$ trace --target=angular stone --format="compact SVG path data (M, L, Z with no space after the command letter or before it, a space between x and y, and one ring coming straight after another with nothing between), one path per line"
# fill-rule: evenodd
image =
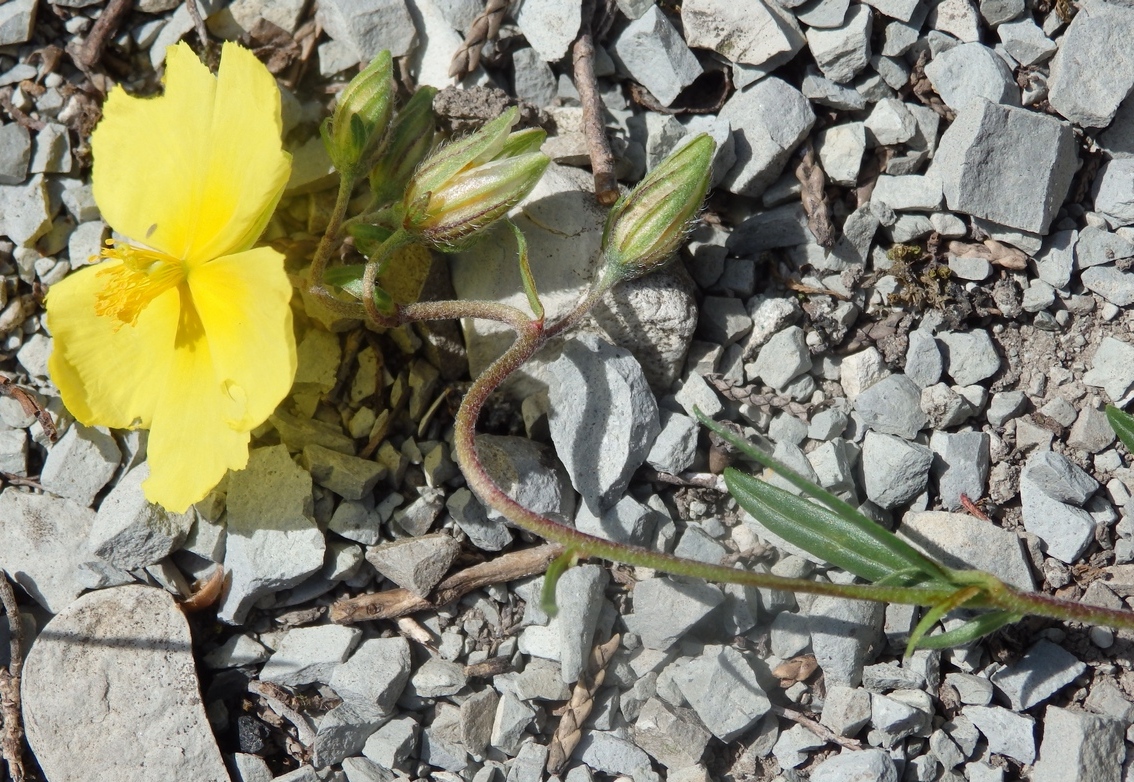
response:
M926 488L933 453L924 446L890 435L868 430L863 443L862 460L866 493L868 498L880 507L887 510L911 501Z
M888 375L869 386L854 399L854 408L867 428L883 434L892 434L911 441L928 420L920 405L921 390L906 375Z
M812 364L811 355L806 343L803 330L797 326L790 326L771 338L759 351L750 376L758 376L762 381L778 390L782 390L794 379L811 368Z
M345 661L334 667L333 672L327 682L340 698L353 705L373 710L381 714L391 714L410 677L411 657L408 642L402 637L386 638L373 638L363 641Z
M394 57L400 57L409 53L416 36L414 24L404 0L321 0L317 7L317 18L324 31L333 39L349 46L357 57L356 62L370 63L382 50L389 50Z
M261 680L290 687L329 682L336 668L346 660L358 643L362 634L360 629L330 624L290 629L286 634L259 674Z
M807 43L817 64L826 77L838 83L848 82L866 67L870 57L870 32L872 13L868 6L854 5L850 9L841 25L830 29L812 28L807 31Z
M1122 403L1134 382L1134 346L1108 335L1102 339L1091 361L1091 368L1084 374L1083 381L1086 385L1102 387L1113 402Z
M987 219L1006 226L1032 232L1045 233L1067 193L1077 166L1077 155L1072 128L1065 123L1028 110L978 100L963 107L942 137L930 171L940 177L949 209ZM1004 198L1006 183L1011 183L1013 198Z
M90 557L87 548L87 540L95 519L95 512L72 501L47 494L31 494L10 486L0 493L0 535L0 566L28 595L51 613L57 614L74 601L85 588L81 567Z
M657 698L650 698L642 707L634 726L633 736L636 744L669 769L676 771L699 763L711 734L701 724L684 709L675 710Z
M773 2L767 4L761 0L743 6L723 0L691 0L681 5L681 16L686 42L690 47L714 50L729 61L772 68L792 58L803 46L804 38L796 19Z
M91 505L97 495L110 480L117 470L121 459L121 452L112 435L103 428L87 427L77 423L70 427L52 447L44 464L40 482L47 490L86 506Z
M1033 770L1033 782L1062 782L1066 780L1119 780L1122 775L1125 725L1121 721L1049 705L1044 714L1044 736L1040 747L1039 758Z
M1134 173L1134 158L1120 158L1108 161L1101 166L1095 178L1092 190L1096 211L1102 214L1113 225L1128 225L1134 222L1134 186L1129 182Z
M680 637L724 601L724 595L717 586L701 582L684 583L663 578L652 578L638 583L634 589L634 613L624 617L628 628L641 636L643 646L649 649L667 649Z
M946 372L958 385L967 386L977 383L993 375L1000 369L1001 359L987 331L983 329L975 329L969 332L943 332L937 336L942 346Z
M1049 641L1042 640L1037 643L1018 661L993 673L990 680L1002 694L1007 697L1013 710L1024 711L1044 702L1083 673L1087 666L1061 647Z
M143 463L123 476L101 503L90 536L91 550L102 559L117 567L128 570L149 566L173 552L187 537L195 519L195 513L174 514L146 500L142 488L142 482L149 477L149 464Z
M1134 86L1134 53L1128 45L1134 31L1134 9L1116 4L1096 3L1089 14L1074 18L1062 37L1059 49L1051 63L1048 97L1052 107L1064 117L1084 127L1101 128L1109 125L1123 99Z
M868 140L872 146L887 146L905 143L914 137L917 131L917 121L903 102L894 98L884 98L878 101L864 122Z
M684 697L710 732L720 740L729 742L747 730L768 712L771 704L758 681L755 672L742 653L730 647L707 645L700 656L680 666L674 674L674 680Z
M445 576L460 550L459 544L448 534L437 533L413 538L406 538L370 548L366 555L367 561L384 577L424 599Z
M0 5L0 46L6 46L25 42L31 39L35 23L37 4L36 0L11 0Z
M844 685L833 685L828 689L821 716L820 722L838 735L849 738L853 737L869 722L871 714L871 701L869 692L859 687L848 687Z
M1035 761L1035 719L1028 715L1021 715L1000 707L992 706L966 706L961 713L967 716L988 741L988 749L992 752L1005 755L1025 764L1029 764Z
M722 181L722 186L731 192L754 197L760 195L779 177L792 151L806 136L815 122L815 116L806 98L793 87L776 77L766 77L745 90L736 92L723 107L719 116L728 120L733 128L744 129L733 136L737 161Z
M947 510L956 510L962 506L961 494L971 498L984 496L990 468L990 436L983 432L965 432L953 433L935 432L930 444L940 463L939 467L935 462L940 498Z
M256 601L265 595L293 587L322 568L325 550L324 536L315 522L310 474L294 464L285 445L252 449L246 469L230 474L226 506L228 532L224 565L233 578L220 603L218 618L231 624L240 624Z
M481 435L476 439L481 461L496 483L514 500L537 513L551 514L570 519L575 513L575 495L572 491L569 479L549 448L526 438ZM504 520L496 510L490 510L487 515L489 520Z
M17 185L22 183L27 176L31 153L31 139L28 130L20 124L13 122L0 126L0 185Z
M1031 18L1024 18L1018 21L1001 24L996 30L1007 52L1022 65L1029 66L1045 61L1055 53L1058 47Z
M637 362L626 350L614 347L593 336L581 335L565 343L560 356L547 367L554 382L549 386L549 423L552 440L576 488L591 511L599 515L621 497L632 475L644 461L660 429L656 401Z
M619 59L633 78L649 90L659 102L667 106L675 100L681 91L702 74L702 68L677 31L656 6L652 6L645 13L625 28L611 48L611 54ZM575 36L573 31L568 38Z
M192 657L192 638L186 618L169 593L159 589L132 585L88 593L57 614L35 641L24 666L22 688L24 725L28 742L46 778L79 782L183 778L187 768L199 782L228 782L229 777L209 726Z
M898 772L891 757L882 749L868 748L860 751L844 751L821 762L812 769L810 779L814 782L848 782L852 780L864 782L898 782Z
M1026 590L1034 589L1033 578L1020 540L1016 534L966 515L937 512L910 512L904 517L898 533L928 555L953 568L986 570L1012 586Z
M955 111L959 111L982 99L997 104L1020 105L1020 91L1007 65L993 50L979 43L974 42L962 44L937 54L925 68L926 75L946 105Z
M829 685L857 686L861 681L863 667L868 651L880 642L884 613L881 604L833 597L821 596L814 600L810 609L812 649Z
M516 23L531 46L545 62L557 62L563 58L574 39L581 23L581 2L562 2L558 0L526 0L519 7L515 15Z

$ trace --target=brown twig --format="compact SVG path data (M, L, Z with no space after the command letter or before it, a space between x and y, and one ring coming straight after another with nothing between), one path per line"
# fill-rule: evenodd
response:
M774 705L772 705L771 711L779 716L803 726L821 738L850 750L862 750L862 743L857 740L840 736L822 724L801 712Z
M201 14L200 10L197 6L197 0L184 0L188 12L192 20L203 50L207 51L209 47L209 42L207 28Z
M33 395L14 383L8 377L0 376L0 396L7 396L17 401L20 405L25 415L34 416L52 443L58 440L58 431L49 413Z
M11 118L16 122L31 131L37 132L43 129L46 125L43 121L31 117L14 105L10 100L15 88L9 86L0 91L0 105Z
M482 48L485 43L496 38L508 7L511 0L488 0L484 11L473 21L461 45L452 57L448 73L451 78L460 79L472 72L479 64Z
M570 758L582 737L582 726L592 711L594 704L594 696L604 681L607 665L620 644L620 635L615 634L611 639L593 649L587 670L580 677L573 689L572 694L550 743L548 759L546 768L549 774L558 774Z
M813 146L808 142L802 148L802 158L795 170L795 174L801 185L801 195L803 208L807 218L808 228L820 246L829 249L834 246L836 239L836 232L833 224L830 205L825 192L826 180L824 171L817 161Z
M24 644L22 619L6 572L0 570L0 600L8 621L10 636L10 660L7 670L0 669L0 715L4 730L0 738L0 755L6 763L12 782L24 782L26 775L22 759L23 735L21 716L21 697L20 692Z
M248 690L262 697L270 709L288 721L295 727L298 740L306 748L311 747L315 738L315 734L306 718L293 706L293 695L274 683L253 680L248 683Z
M443 606L478 588L542 573L552 561L564 551L558 544L545 544L539 546L509 553L458 572L447 578L436 587L432 599L424 599L405 589L394 589L340 600L331 605L330 616L335 623L348 624L370 620L395 618Z
M619 197L618 185L614 172L614 159L606 133L603 113L604 109L598 91L594 67L594 47L592 38L590 17L594 14L591 3L585 3L582 30L572 49L573 74L575 86L579 94L583 113L583 130L587 143L593 172L595 197L602 206L611 206Z
M100 60L108 42L113 38L120 24L133 5L133 0L109 0L82 44L73 48L69 46L68 50L78 68L85 72L90 71Z

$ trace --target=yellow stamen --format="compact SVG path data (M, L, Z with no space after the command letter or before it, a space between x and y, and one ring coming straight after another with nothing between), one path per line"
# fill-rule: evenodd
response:
M176 287L185 280L185 268L182 261L159 252L110 239L100 253L101 258L119 260L120 264L99 271L98 275L110 278L96 299L95 312L98 316L112 317L118 320L115 330L126 324L133 325L149 303L166 291Z

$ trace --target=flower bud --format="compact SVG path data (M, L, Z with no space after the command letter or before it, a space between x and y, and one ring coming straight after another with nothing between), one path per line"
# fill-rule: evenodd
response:
M432 148L435 132L435 125L432 106L437 90L432 87L421 87L396 115L385 143L370 174L371 189L377 203L388 204L400 198L412 174Z
M663 265L684 241L691 222L701 207L708 188L715 143L708 134L699 134L670 155L628 194L620 198L611 209L605 224L602 243L604 262L602 280L608 287L619 281L641 276Z
M391 115L393 90L392 59L389 51L382 51L364 70L354 77L340 95L333 115L324 122L321 128L324 143L333 163L340 172L354 176L369 168L383 141Z
M540 130L527 130L509 134L509 130L518 118L517 110L512 108L473 134L441 148L428 158L414 174L406 190L401 207L403 227L423 242L443 251L454 251L466 246L476 233L503 216L533 189L549 163L549 158L538 150L546 135Z

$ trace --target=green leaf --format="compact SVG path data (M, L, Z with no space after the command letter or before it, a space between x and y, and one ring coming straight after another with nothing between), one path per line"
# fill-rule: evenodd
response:
M383 226L364 223L351 223L348 227L348 233L354 240L355 246L360 253L369 259L376 253L384 242L393 234L393 230Z
M869 581L948 582L947 577L937 565L864 516L848 520L844 515L735 469L727 468L723 476L730 493L745 510L772 532L816 557Z
M547 568L541 593L541 609L550 617L557 616L558 610L556 599L556 589L558 581L565 571L576 562L576 554L573 550L569 549L553 560Z
M730 492L747 511L779 536L812 554L871 581L911 572L921 574L923 580L941 583L953 583L948 570L930 559L844 501L808 481L696 410L702 423L757 462L779 474L805 494L826 505L826 509L731 468L725 471L725 480ZM745 502L751 503L758 513L748 507Z
M1106 406L1106 414L1108 421L1120 440L1132 454L1134 452L1134 417L1129 414L1122 411L1113 405Z
M947 599L931 607L912 632L909 638L904 656L909 657L923 639L934 624L951 611L963 605L977 596L980 592L979 588L972 586L960 589Z
M933 649L943 649L955 647L970 643L1007 625L1021 620L1024 615L1006 611L992 611L978 616L961 626L939 634L923 636L919 641L918 648Z
M326 270L324 280L326 284L339 288L350 295L360 300L363 296L363 284L362 279L365 272L365 265L358 264L332 267ZM382 287L375 286L374 295L375 304L381 312L388 314L394 312L394 301Z
M511 220L505 219L506 223L513 233L517 242L519 267L524 288L529 304L537 320L542 320L544 316L544 308L539 298L534 279L530 266L526 238L522 232Z

